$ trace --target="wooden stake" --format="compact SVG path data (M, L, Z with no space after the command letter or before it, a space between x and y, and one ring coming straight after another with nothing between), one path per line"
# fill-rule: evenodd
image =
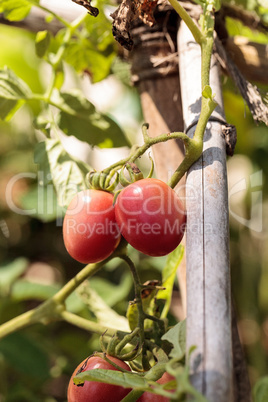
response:
M204 146L203 155L192 167L188 173L186 183L187 227L186 239L187 287L187 350L195 344L196 348L189 360L192 375L192 383L211 402L231 402L233 398L233 378L230 287L228 203L225 142L222 135L221 123L212 121L207 124ZM184 122L186 128L199 118L201 101L201 55L200 48L195 42L190 32L183 22L181 24L178 35L180 76ZM215 99L219 105L213 114L213 118L225 119L221 95L221 89L217 64L213 58L211 70L211 84ZM195 126L188 131L190 136L194 134Z

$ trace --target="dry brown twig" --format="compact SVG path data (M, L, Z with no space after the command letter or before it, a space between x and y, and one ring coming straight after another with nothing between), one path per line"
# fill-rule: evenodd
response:
M230 76L239 90L243 98L247 104L252 115L254 120L257 122L263 122L268 126L268 106L257 87L246 80L222 44L216 36L215 41L215 53L218 60L222 68L227 71Z

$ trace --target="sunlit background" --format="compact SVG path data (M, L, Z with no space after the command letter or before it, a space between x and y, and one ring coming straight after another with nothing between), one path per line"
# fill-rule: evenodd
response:
M61 215L54 192L44 194L38 190L38 169L33 160L34 145L42 138L42 134L35 130L32 123L38 111L38 103L33 102L22 107L9 122L0 122L0 265L0 322L4 322L22 312L37 305L39 301L47 298L63 283L79 271L82 265L72 260L66 253L62 238L60 220L56 217ZM268 128L263 124L255 124L243 100L228 78L223 77L223 94L227 121L237 127L238 138L235 155L228 160L228 170L230 194L230 234L232 291L238 317L238 327L245 353L252 385L259 378L268 373L268 188ZM64 323L55 323L46 327L37 325L11 335L0 341L0 402L66 401L66 388L71 374L75 366L98 347L98 337ZM92 84L87 74L80 81L70 66L65 66L68 72L65 84L67 88L80 87L100 112L107 112L121 125L132 145L141 139L142 112L137 91L130 83L130 72L127 63L115 58L108 78ZM36 92L44 91L50 72L48 66L35 55L34 34L22 29L0 25L0 67L7 65ZM133 296L131 276L122 264L112 261L92 281L92 288L118 313L124 315L128 302ZM66 150L100 170L128 153L127 148L109 149L94 148L71 137L66 137L63 140ZM133 250L133 257L140 268L142 280L158 279L165 260L141 256ZM230 20L228 26L230 35L245 35L256 41L267 43L266 35L253 33L237 22ZM88 317L89 312L74 299L70 301L73 311ZM79 7L69 1L73 13L81 11ZM55 8L53 0L41 3ZM57 0L57 9L68 2ZM263 93L267 92L268 88L261 86ZM22 214L26 210L35 210L28 214ZM145 170L149 166L144 160Z

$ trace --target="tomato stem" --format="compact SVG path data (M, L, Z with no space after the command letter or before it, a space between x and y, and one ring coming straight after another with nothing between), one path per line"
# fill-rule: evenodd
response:
M77 315L66 310L64 310L60 315L62 319L69 323L87 331L96 333L97 334L101 335L105 333L104 337L105 336L110 337L112 337L114 333L114 329L108 328L90 320L81 317Z
M46 325L54 321L59 321L63 319L68 322L79 327L87 330L91 332L95 332L99 334L103 334L106 328L99 324L82 318L65 310L65 301L70 294L85 280L89 277L93 276L96 272L100 270L102 266L113 258L121 255L126 246L124 241L121 241L118 247L111 256L103 261L96 264L88 264L73 278L68 282L55 294L37 307L22 314L0 325L0 339L16 331L33 324L40 323ZM110 329L108 329L106 333L107 336L111 336L115 332Z
M186 24L190 30L194 38L201 48L201 85L202 91L200 116L192 139L187 144L185 158L173 174L168 184L173 188L174 188L183 176L193 164L202 155L204 134L208 120L217 104L213 99L212 92L210 86L210 67L213 45L214 19L214 14L219 8L219 4L218 0L209 0L203 3L203 13L200 18L199 24L200 22L201 29L199 29L191 18L180 4L175 0L169 0L170 3ZM206 91L203 90L207 87Z
M184 143L186 149L191 141L191 140L185 133L181 132L174 132L170 133L162 134L155 137L150 137L147 133L146 141L143 145L139 146L137 145L133 146L131 150L129 155L125 158L119 161L104 169L103 172L108 174L110 171L116 168L122 168L127 162L133 163L139 158L152 146L156 144L161 142L165 142L172 139L181 139ZM145 123L142 128L143 132L146 126L145 130L149 127Z
M97 353L94 355L98 355L100 356L111 365L117 369L119 371L129 373L129 370L127 370L121 367L114 362L106 356L106 353Z
M130 269L133 279L134 283L135 301L137 306L138 312L138 328L140 329L139 336L141 345L143 345L144 345L145 338L144 329L144 321L146 317L146 314L145 314L143 309L141 293L142 289L142 285L140 282L139 276L136 268L135 265L131 259L126 255L121 255L120 258L126 262ZM145 353L145 349L144 346L143 347L143 353Z
M180 4L177 0L169 0L169 2L177 13L186 24L190 30L195 40L200 45L203 39L203 35L201 31L187 12Z
M69 22L64 19L59 15L46 7L36 2L35 3L34 5L43 11L44 11L49 15L51 15L65 26L68 27L72 26L71 25Z
M50 83L46 92L44 96L44 100L48 103L50 103L50 99L53 91L56 85L57 78L57 74L59 70L61 64L67 47L74 33L77 29L84 21L87 16L87 13L78 16L71 24L61 18L61 22L65 25L66 29L62 42L55 55L49 62L52 68L52 75Z
M11 333L24 328L32 324L37 322L34 315L35 311L34 310L30 310L12 319L5 323L0 326L0 339L10 334Z
M144 313L146 319L149 319L153 321L157 322L158 325L160 330L164 333L163 334L166 332L165 323L163 320L157 317L153 316L149 314Z

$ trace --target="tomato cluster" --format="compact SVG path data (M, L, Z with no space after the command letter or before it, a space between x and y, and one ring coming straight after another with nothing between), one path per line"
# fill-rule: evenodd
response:
M129 185L120 192L114 205L114 195L106 191L92 189L79 192L72 200L67 210L63 225L63 236L66 249L73 258L82 263L93 263L101 261L109 257L117 247L122 235L128 243L141 252L151 256L163 256L175 249L182 239L185 227L186 217L183 205L174 190L162 181L155 179L142 179ZM117 402L121 401L131 390L118 386L92 381L86 381L80 385L75 385L72 378L79 373L99 368L110 370L118 370L114 366L99 356L94 355L84 360L76 369L71 378L68 389L68 402L87 402L91 401L98 402L104 401ZM142 402L168 402L169 398L146 392L138 400ZM106 356L113 362L127 371L131 371L128 365L115 357ZM161 384L171 381L173 377L166 373L157 381Z
M67 394L68 402L116 402L120 402L132 389L124 388L119 386L103 383L91 381L86 381L81 385L74 385L73 378L81 372L88 371L96 369L117 370L117 369L104 359L98 356L91 356L80 363L73 373L69 383ZM146 392L137 400L140 402L169 402L169 398L147 392ZM107 356L111 361L123 369L131 371L128 365L124 362L114 357ZM160 384L164 384L173 380L174 378L169 373L165 373L157 382Z
M122 234L129 244L144 254L151 256L163 256L174 250L181 241L185 230L186 217L183 205L175 191L162 181L152 178L139 180L131 184L122 190L117 198L113 207L113 194L104 191L91 189L78 193L70 203L65 216L63 226L63 236L66 249L73 258L82 263L93 263L101 261L110 256L118 245Z

